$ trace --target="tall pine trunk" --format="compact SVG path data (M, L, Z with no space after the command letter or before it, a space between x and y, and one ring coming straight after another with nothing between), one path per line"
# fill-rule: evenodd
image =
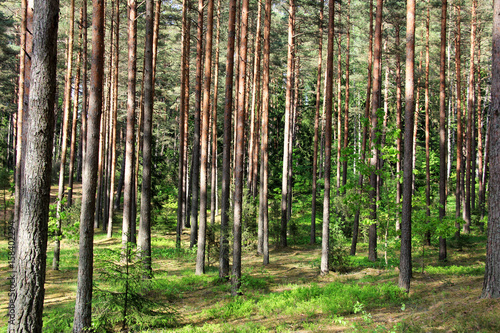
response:
M405 96L406 101L405 112L404 152L403 181L403 198L401 228L401 242L399 275L398 286L409 292L410 287L410 280L412 276L411 249L411 221L412 199L412 167L413 161L412 156L413 142L413 129L415 109L414 90L415 33L415 0L407 0L407 7L406 52L406 73Z
M470 67L468 87L468 97L467 101L468 105L467 130L467 145L466 168L466 187L464 213L465 219L465 223L463 227L463 231L466 235L470 233L471 221L471 191L475 191L475 188L471 188L471 177L475 178L475 174L471 173L473 153L473 140L474 133L473 128L475 100L475 70L474 66L476 33L476 14L477 0L473 0L472 3L471 13L472 17L471 30L470 57Z
M68 37L66 59L66 70L64 94L63 116L62 131L61 153L59 175L58 195L56 216L57 220L57 228L55 241L54 254L52 266L52 270L59 270L60 250L60 243L62 231L61 213L62 209L62 202L65 190L64 188L65 178L65 168L67 153L67 144L69 120L69 116L71 104L71 88L72 66L74 30L74 0L70 0L70 12Z
M97 181L98 146L102 108L104 64L104 4L102 0L93 0L92 37L92 61L88 117L87 140L88 147L83 168L82 203L80 222L80 236L79 259L76 300L73 327L73 333L79 333L91 327L91 314L93 275L93 242L94 230L93 226L95 207L95 196Z
M262 97L262 106L261 163L259 207L259 224L262 225L263 232L262 238L263 264L265 265L269 264L269 245L268 192L268 145L269 109L269 97L270 41L271 17L271 0L266 0L265 5L264 33L263 40L263 74Z
M455 214L457 221L454 226L457 228L455 235L457 239L460 235L460 225L458 221L460 217L461 207L462 186L461 182L462 164L462 145L463 141L462 134L462 125L461 102L461 67L460 60L461 62L460 41L461 36L460 25L461 18L460 15L460 4L458 4L456 8L457 11L455 39L455 56L456 80L457 120L457 136L456 143L457 150L456 167L456 201Z
M330 212L330 186L331 164L332 134L332 115L333 93L333 61L334 27L334 17L335 5L333 1L329 1L329 8L328 40L327 49L327 59L326 78L325 82L326 86L325 91L325 152L324 179L324 193L323 210L322 233L322 247L320 271L322 275L329 274L329 234Z
M123 220L122 227L122 250L124 255L128 248L127 243L131 241L132 226L133 224L132 220L134 215L132 211L135 208L134 199L134 149L135 110L136 108L135 96L136 92L136 57L137 39L136 35L137 27L136 21L137 13L137 5L136 0L128 0L128 81L127 118L126 141L126 146L124 190Z
M481 298L500 298L500 207L499 203L500 185L500 119L499 115L500 111L500 1L494 0L493 29L492 65L491 108L490 133L491 137L489 151L491 155L489 199L490 201L488 219L488 234L487 249L485 273Z
M373 81L372 103L371 114L371 127L370 146L372 154L370 161L371 170L370 181L371 189L369 193L370 211L370 215L371 223L369 227L369 251L368 256L369 260L374 261L377 259L377 201L378 183L377 179L378 161L378 156L379 152L377 147L380 141L378 138L379 124L378 125L377 111L381 104L381 66L382 44L382 0L377 0L376 12L375 29Z
M152 131L153 109L153 92L154 88L153 81L153 23L154 7L153 0L146 0L145 50L144 71L144 117L143 154L142 186L141 195L141 216L139 229L138 246L146 277L151 277L152 273L151 259L151 209L152 193L151 189L152 157Z
M287 215L289 189L288 182L288 172L291 167L289 164L289 157L290 151L289 147L290 143L291 126L292 108L292 88L293 66L293 59L294 27L293 23L295 14L295 7L294 0L290 0L289 5L288 36L287 70L286 79L286 90L285 113L285 126L284 133L283 156L282 181L281 210L280 242L280 247L287 247L288 213Z
M316 208L317 186L318 160L318 152L319 138L318 134L319 124L319 114L321 99L321 85L323 41L323 22L324 0L320 0L320 8L318 24L318 30L319 34L318 39L318 67L317 72L316 95L315 113L314 132L313 168L312 173L312 197L311 220L310 241L310 245L315 244L316 240Z
M205 268L206 227L207 226L208 190L208 146L209 140L208 136L209 132L210 98L212 67L212 52L213 30L213 22L214 0L208 0L207 13L207 26L205 50L205 79L203 93L202 118L201 131L201 156L200 179L200 208L197 251L196 268L196 275L204 274Z
M447 0L442 0L441 17L441 34L440 57L440 64L439 109L440 119L439 123L440 143L440 169L439 192L440 201L439 216L441 223L446 223L443 221L446 214L446 202L447 196L446 189L447 177L445 177L447 170L447 155L446 126L446 50L447 6ZM439 238L439 260L443 261L447 259L447 252L446 239L440 235Z
M242 224L243 178L243 173L244 135L244 124L246 80L245 79L246 73L247 51L248 29L248 16L249 0L243 0L241 10L240 46L239 55L239 78L237 105L236 130L235 143L235 163L234 167L235 171L234 209L233 232L233 263L231 281L231 293L234 297L240 293L241 281L241 256Z
M192 154L192 166L191 170L192 174L191 181L192 196L190 218L191 230L190 245L191 249L197 242L198 228L199 187L200 169L200 129L201 108L202 82L203 36L203 12L204 8L203 4L203 0L198 0L198 18L197 39L196 74L195 97L194 132Z
M227 47L226 70L225 95L224 118L223 158L222 173L222 179L221 214L221 225L219 277L225 279L229 278L229 212L230 183L231 141L232 128L231 123L233 103L233 83L234 63L235 41L236 0L230 0L229 5L228 32L228 42Z
M25 157L26 162L20 185L23 195L20 201L19 222L17 230L14 270L13 275L15 279L11 281L14 285L14 291L11 295L9 311L13 311L9 320L8 332L42 332L42 319L46 265L46 257L50 196L52 147L54 126L54 111L56 84L57 46L57 37L59 4L57 0L39 1L34 3L33 36L33 53L28 55L32 62L32 79L29 100L29 116L25 125L26 133Z

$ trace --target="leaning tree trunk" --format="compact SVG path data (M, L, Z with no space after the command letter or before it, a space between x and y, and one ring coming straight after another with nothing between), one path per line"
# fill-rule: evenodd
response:
M25 157L26 161L21 183L22 195L20 203L19 220L15 242L15 253L13 277L10 296L9 319L8 332L42 332L42 319L46 265L46 257L52 162L52 151L54 124L54 111L56 86L57 38L59 5L57 0L46 1L40 0L35 2L34 8L33 35L33 53L28 55L32 62L32 79L29 100L29 116L25 125L26 133Z
M92 60L88 117L87 139L88 147L83 168L82 203L80 222L80 235L79 258L75 312L73 326L73 333L79 333L91 328L91 315L93 275L93 247L95 200L95 196L97 181L98 146L102 107L103 89L104 59L104 0L93 0L92 39Z

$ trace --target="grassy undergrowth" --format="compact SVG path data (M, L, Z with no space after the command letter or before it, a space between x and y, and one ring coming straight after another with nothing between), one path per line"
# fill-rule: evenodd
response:
M173 233L159 230L155 231L152 247L154 278L146 284L137 283L134 290L136 299L147 299L149 322L141 311L129 314L128 321L137 323L133 332L379 332L500 332L500 304L498 300L480 300L484 266L486 237L482 233L462 237L460 241L449 241L447 262L437 262L437 245L413 248L413 276L410 294L406 294L397 287L399 255L396 244L390 249L379 247L379 260L372 262L367 259L367 243L358 244L358 256L348 258L349 269L343 274L333 272L326 276L319 275L320 247L308 245L308 225L311 215L304 214L297 218L295 233L287 249L272 249L270 255L271 263L264 267L252 246L245 248L243 253L242 296L231 298L229 281L219 279L216 258L206 269L206 274L198 276L193 273L197 249L189 249L189 230L182 236L182 249L175 249L175 237ZM78 258L78 242L63 240L60 272L47 269L43 332L71 332L75 299ZM106 266L101 265L103 255L108 259L120 249L121 241L118 237L108 240L103 232L97 232L95 239L95 284L94 311L96 324L102 314L106 324L96 331L105 332L120 331L123 322L120 318L120 302L112 299L123 299L123 267L116 260ZM8 296L7 240L0 238L0 332L6 332ZM52 244L49 244L47 263L49 269L52 259ZM118 273L110 275L115 268Z

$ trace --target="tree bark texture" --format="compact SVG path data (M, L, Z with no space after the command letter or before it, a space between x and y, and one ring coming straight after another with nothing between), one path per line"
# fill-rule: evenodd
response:
M439 102L440 100L439 109L440 118L439 122L440 144L440 172L439 191L440 201L439 216L441 223L445 223L443 220L446 214L446 198L447 200L446 190L447 176L446 178L447 168L447 154L446 125L446 36L447 4L447 0L442 0L441 15L441 33L440 56L440 71ZM447 256L446 238L439 236L439 260L446 260Z
M293 57L294 27L293 22L295 14L295 7L294 0L289 0L288 40L287 66L286 85L285 117L283 153L282 185L281 212L280 241L280 247L287 247L287 238L288 220L287 211L288 191L288 172L291 167L289 164L289 152L291 124L290 118L292 115L292 91L293 63L294 55Z
M59 270L60 250L60 237L62 234L62 223L60 215L62 208L62 202L65 190L64 185L65 167L67 155L67 144L69 120L69 116L71 104L71 86L73 49L74 29L74 0L70 0L70 7L69 28L68 37L66 59L66 70L64 94L63 117L62 129L61 152L59 175L58 195L56 215L57 221L57 227L53 261L52 266L52 270Z
M364 118L368 121L369 117L371 95L372 85L372 71L373 55L372 51L373 47L373 0L370 0L370 12L369 35L368 65L368 73L367 90L366 97ZM354 217L353 228L353 236L351 244L350 255L355 255L359 230L360 209L359 206ZM364 164L366 153L366 148L368 132L368 127L366 123L363 127L363 136L361 150L361 155L360 159ZM358 187L361 194L363 182L363 174L364 173L360 172L358 180Z
M233 250L233 262L231 282L231 294L235 296L240 293L241 281L241 265L242 213L243 187L243 173L244 135L244 124L246 80L245 81L246 72L247 52L248 30L248 14L249 0L243 0L241 10L240 46L239 57L239 85L238 89L236 126L235 147L235 181L234 203Z
M151 242L151 209L152 193L151 189L152 171L152 130L153 108L153 92L154 88L153 83L153 35L154 5L153 0L146 0L145 44L144 89L144 115L143 154L142 186L141 197L141 216L139 229L138 246L146 276L151 277L152 273Z
M208 193L208 145L209 141L208 137L209 133L210 99L212 64L213 18L214 4L214 0L208 0L207 13L207 26L205 50L205 78L203 96L201 134L201 154L200 177L200 208L197 251L196 268L196 275L204 274L205 266L206 229L207 223Z
M500 205L498 204L500 201L500 144L500 0L494 0L493 27L492 68L491 107L490 132L490 142L489 151L491 164L490 165L489 207L488 222L488 235L485 274L481 298L500 298Z
M407 0L406 59L406 73L405 96L406 101L405 112L404 152L403 171L403 200L402 209L401 232L400 269L398 284L399 286L409 292L412 273L411 252L411 220L412 198L412 169L413 161L412 157L413 147L413 127L415 110L414 89L415 30L415 0Z
M54 109L56 85L57 46L59 2L55 0L44 1L40 0L29 4L35 14L33 20L33 51L31 55L32 67L31 86L29 98L30 115L26 124L25 166L20 186L21 190L19 221L15 243L16 248L12 279L14 291L10 296L14 307L10 314L8 332L42 332L42 319L46 265L46 257L51 179L53 134L54 126Z
M312 197L311 220L310 241L310 245L315 244L316 240L316 208L317 186L318 160L318 152L319 138L318 134L319 128L319 119L320 115L319 113L321 101L321 82L322 66L323 32L324 8L324 0L320 0L320 8L318 24L318 30L319 34L318 41L318 62L316 90L315 118L314 127L313 169L312 172Z
M132 219L135 214L132 213L132 209L135 209L134 201L134 178L133 174L134 168L134 136L136 100L135 102L136 86L136 59L137 39L136 35L137 27L136 19L137 15L137 5L136 0L128 0L128 85L126 142L126 154L124 188L123 222L122 225L122 250L124 254L127 249L127 243L131 241L132 225Z
M203 0L198 0L198 18L197 41L196 74L195 96L194 131L192 154L192 171L191 184L192 194L190 218L191 230L190 245L191 249L197 242L198 228L199 189L200 167L200 120L201 116L202 74L203 69L202 65L203 54L203 12L204 8L203 4Z
M92 277L93 269L93 240L94 230L93 226L95 207L95 197L97 181L98 152L99 136L102 108L104 64L104 4L102 0L93 0L93 15L92 24L94 28L92 34L92 60L88 118L87 140L88 146L83 171L82 198L82 204L80 222L80 242L77 290L74 321L73 326L73 332L80 333L91 326Z
M371 172L370 179L371 189L369 193L370 209L370 217L371 223L369 229L369 251L368 256L369 260L374 261L377 259L377 201L378 183L377 179L379 147L380 142L378 132L380 130L378 122L377 112L381 104L381 67L382 45L382 12L383 0L377 0L375 24L374 58L372 104L371 113L371 127L370 146L372 154L370 161Z
M223 141L223 153L221 199L221 229L220 250L219 277L228 279L229 275L229 209L230 183L231 141L232 128L231 123L233 103L233 83L234 63L235 41L236 0L229 0L229 7L228 30L228 40L227 49L226 68L225 95Z
M270 52L270 41L271 19L271 0L266 0L265 5L264 33L263 38L263 58L262 111L261 144L261 167L259 213L259 221L262 225L263 230L262 234L263 242L263 264L265 265L269 264L269 230L268 207L268 170L269 166L268 159L269 155L268 151L269 125L269 88Z
M325 155L324 178L324 190L322 236L322 249L320 270L322 275L329 274L329 234L330 212L330 192L331 186L330 182L331 168L332 131L333 84L333 57L334 35L334 17L335 5L332 0L329 4L329 18L328 31L327 58L325 100Z

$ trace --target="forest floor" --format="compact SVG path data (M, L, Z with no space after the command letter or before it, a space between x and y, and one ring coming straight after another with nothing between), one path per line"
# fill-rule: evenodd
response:
M135 326L134 332L394 332L500 332L500 300L479 300L483 282L486 237L482 235L463 236L460 242L449 242L448 261L443 263L437 262L437 248L433 246L413 248L413 276L409 295L398 289L397 251L389 251L385 261L385 252L379 251L379 260L374 263L367 260L367 244L359 244L357 257L349 257L349 269L343 274L332 272L325 276L319 275L320 246L294 244L284 249L271 248L269 265L262 266L262 257L255 254L255 244L248 243L242 257L242 296L230 297L230 283L218 278L217 258L209 258L210 265L206 269L206 274L199 276L194 275L196 251L189 249L189 228L183 232L181 250L175 250L175 233L159 230L154 231L152 244L154 277L146 293L139 290L137 294L145 295L152 303L138 303L143 312L129 308L129 323ZM48 250L44 311L44 332L70 332L75 302L78 258L78 244L76 240L63 240L60 271L51 270L53 244L49 241ZM119 262L111 263L113 254L119 253L121 244L118 226L111 240L102 231L96 230L94 290L96 325L115 320L107 328L120 331L122 304L118 301L111 301L103 295L123 295L123 266ZM8 241L3 234L0 241L0 332L6 332L10 272L8 264ZM134 288L133 273L130 273L129 291ZM120 225L121 219L117 215L115 225ZM208 249L206 253L213 254L213 249ZM139 265L129 267L131 272ZM150 329L140 329L149 325Z

